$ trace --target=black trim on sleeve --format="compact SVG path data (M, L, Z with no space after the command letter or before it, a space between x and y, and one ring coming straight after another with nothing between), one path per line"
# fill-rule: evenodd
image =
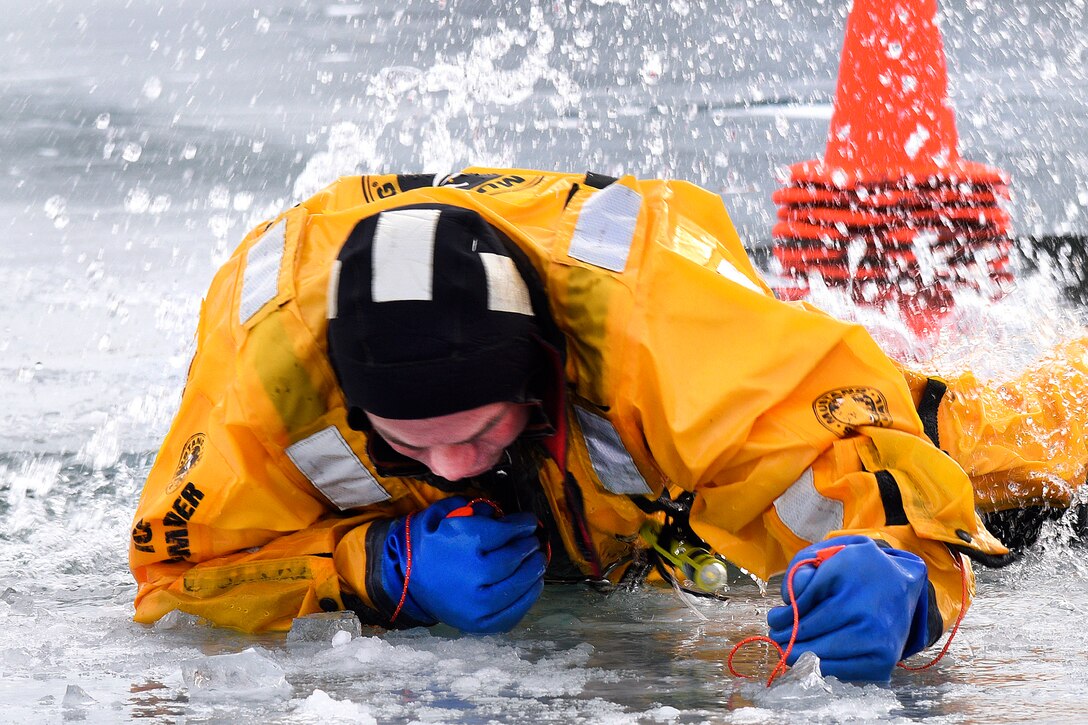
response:
M593 172L587 172L585 176L584 182L586 186L596 189L602 189L617 181L619 178Z
M940 448L938 425L938 411L941 401L947 390L947 385L938 379L929 377L918 404L918 413L923 425L924 431L936 448Z
M935 589L931 581L930 583L927 577L927 591L928 595L927 616L927 631L925 648L930 647L938 641L944 632L944 622L936 598Z
M902 497L898 484L892 474L885 470L874 472L885 513L885 526L908 525L909 521L905 513Z

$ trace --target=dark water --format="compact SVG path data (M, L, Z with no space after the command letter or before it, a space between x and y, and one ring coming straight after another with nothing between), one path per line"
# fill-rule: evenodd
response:
M775 210L769 198L787 164L821 155L848 3L825 0L750 2L463 2L431 0L394 4L93 1L31 3L0 0L0 211L0 412L0 702L0 720L173 721L586 722L1014 722L1088 719L1084 698L1088 598L1083 553L1053 527L1044 548L1010 571L983 574L980 597L944 664L921 675L898 673L890 689L801 682L769 692L736 684L721 667L730 643L760 630L770 600L753 584L737 583L732 603L697 607L708 622L668 591L607 599L585 590L551 590L522 626L507 637L462 640L440 630L291 648L278 638L253 640L202 628L146 629L130 623L132 586L124 561L125 540L139 485L176 406L201 296L212 274L249 227L345 172L451 170L474 163L688 178L722 194L747 244L765 245ZM1088 234L1088 12L1083 1L1035 4L978 1L943 3L942 19L963 155L1011 172L1013 227L1023 235ZM998 306L966 301L951 333L921 352L933 368L1007 372L1079 327L1081 312L1066 307L1046 276L1025 276L1020 287ZM195 692L182 678L186 663L255 646L250 662L278 664L292 690L258 687L252 699ZM838 299L820 303L863 321L891 343L901 332Z

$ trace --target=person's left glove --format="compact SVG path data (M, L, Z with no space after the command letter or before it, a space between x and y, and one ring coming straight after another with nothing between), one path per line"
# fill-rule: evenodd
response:
M852 535L833 538L801 549L791 562L782 585L782 598L788 605L774 608L768 613L770 636L784 648L790 640L794 618L787 591L788 574L797 562L815 557L820 550L841 545L842 549L825 560L818 567L808 564L799 568L794 578L794 588L800 619L798 634L787 664L792 665L803 652L810 651L819 656L821 674L856 681L887 681L898 661L923 649L928 643L928 581L926 564L917 556L908 552L879 546L869 537Z
M382 585L393 598L401 595L407 575L408 587L404 609L411 619L421 624L432 624L437 620L469 633L485 634L508 631L516 625L541 594L547 561L537 535L538 521L531 513L518 513L499 517L493 507L479 501L468 509L465 497L455 496L437 502L407 519L393 520L386 536L382 566ZM409 548L411 552L411 572L407 569Z

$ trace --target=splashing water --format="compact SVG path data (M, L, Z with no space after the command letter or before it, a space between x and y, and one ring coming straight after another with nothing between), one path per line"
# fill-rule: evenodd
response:
M550 587L524 622L509 635L474 639L442 628L292 644L281 636L245 637L180 618L154 628L131 623L133 587L124 552L141 483L180 399L203 290L245 231L343 174L392 171L444 173L471 164L676 176L722 193L743 240L756 248L769 241L776 173L793 161L813 157L825 143L846 4L827 1L719 4L681 1L495 4L421 0L390 6L336 2L253 5L234 1L154 6L102 0L98 13L68 16L54 3L21 5L0 31L0 200L8 223L0 257L0 622L7 636L0 645L0 722L60 719L110 723L126 719L292 722L529 722L586 723L1017 721L1026 701L1038 720L1088 720L1082 692L1088 658L1088 572L1070 521L1049 521L1037 546L1009 570L979 573L979 596L945 662L925 674L896 673L890 687L848 685L819 677L810 666L769 691L727 677L722 663L733 642L763 631L779 582L761 586L737 572L727 602L681 602L667 589L607 597L579 587ZM1085 4L998 2L941 5L964 154L1012 172L1015 193L1008 209L1024 234L1084 233L1088 222ZM960 293L940 334L918 341L898 310L866 308L814 284L815 303L866 326L897 358L943 373L969 366L989 377L1007 376L1082 327L1083 314L1063 301L1059 288L1081 277L1072 258L1055 258L995 302L988 294ZM274 680L251 700L201 698L195 675L244 660ZM737 665L754 673L773 659L756 650Z

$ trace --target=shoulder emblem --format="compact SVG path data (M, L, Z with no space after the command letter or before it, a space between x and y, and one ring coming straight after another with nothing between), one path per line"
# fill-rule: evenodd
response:
M187 474L196 464L200 460L206 444L206 435L202 433L196 433L189 438L184 445L174 474L171 483L167 486L166 493L171 493L178 488Z
M853 433L856 428L862 426L888 427L892 423L886 398L879 390L865 386L855 386L834 389L819 396L813 403L813 410L822 425L838 435L843 436Z

